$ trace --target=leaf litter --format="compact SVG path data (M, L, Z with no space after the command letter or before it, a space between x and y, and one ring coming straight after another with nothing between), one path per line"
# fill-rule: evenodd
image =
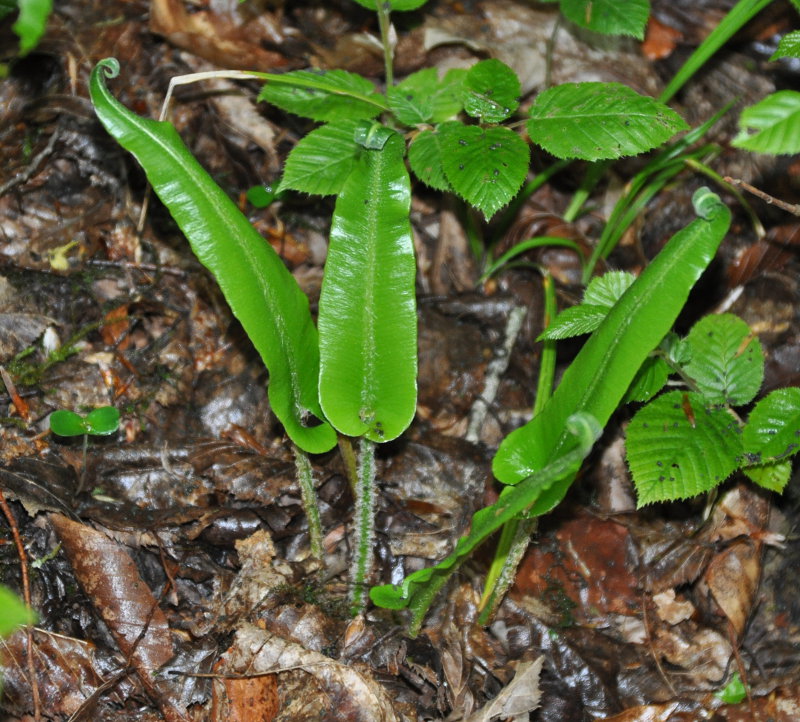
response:
M45 717L108 719L400 719L690 720L710 709L722 718L797 718L800 610L796 601L798 491L771 499L745 485L727 487L708 518L696 500L632 511L625 465L590 468L579 492L542 523L512 591L489 627L477 625L477 600L486 560L476 556L440 601L417 640L404 637L401 619L377 609L351 621L346 614L347 535L352 499L338 455L327 454L316 463L327 555L322 565L309 557L305 522L288 452L266 401L265 377L255 354L163 209L154 203L141 238L134 231L145 186L140 172L98 129L85 100L84 78L96 60L113 53L127 65L122 101L154 116L169 77L204 67L264 64L266 70L324 64L379 76L382 60L364 32L364 18L342 3L269 4L256 18L250 3L223 2L188 14L183 3L139 0L96 8L63 6L36 54L16 64L0 85L8 129L2 137L0 284L1 359L29 408L30 425L18 424L10 396L3 396L1 483L36 568L30 590L40 619L33 636L36 677ZM447 202L422 190L413 210L422 287L437 294L421 298L420 412L411 433L383 451L381 507L376 544L380 582L393 580L445 556L476 509L495 498L488 467L492 447L529 412L537 363L541 288L530 270L513 268L474 293L477 269L459 230L438 225ZM766 387L797 383L798 348L795 226L769 212L766 239L758 239L742 224L722 250L717 274L698 293L687 313L698 317L743 284L730 309L757 327L767 350ZM430 4L418 25L398 25L397 68L403 74L426 64L463 67L489 52L515 68L527 93L546 78L542 52L555 23L554 9L505 0L484 0L467 11L443 2ZM263 107L242 126L221 98L183 91L173 117L178 129L234 198L253 184L269 184L304 127ZM615 80L656 95L678 42L693 43L719 19L710 3L652 3L656 20L670 31L655 49L662 66L641 61L635 47L592 49L562 27L553 81ZM280 209L247 210L316 299L325 210L289 201ZM569 173L531 196L499 248L540 232L575 239L581 247L598 235L598 219L560 220L572 192ZM617 267L638 270L688 214L691 181L654 199L639 235L627 235L614 258ZM111 403L123 411L123 429L112 439L93 439L84 461L78 444L42 436L49 412L58 407L82 410ZM769 92L770 79L746 57L730 54L715 70L715 79L690 86L684 99L692 122L716 109L710 93ZM495 352L503 342L506 316L516 304L529 309L476 445L463 438ZM3 710L10 720L32 714L24 633L5 641ZM565 299L579 297L573 251L531 250L521 259L550 267ZM743 672L753 699L734 706L714 697L736 671ZM758 160L758 169L786 189L788 161ZM1 546L5 583L17 587L18 562L9 544ZM738 175L752 157L733 152L725 160ZM250 88L224 86L215 92L252 94ZM608 449L620 430L610 427ZM751 30L763 42L763 24Z

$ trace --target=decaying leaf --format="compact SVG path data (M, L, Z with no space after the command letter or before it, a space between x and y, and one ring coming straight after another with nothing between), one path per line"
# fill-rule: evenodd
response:
M497 719L512 718L516 720L528 719L528 713L539 707L541 694L539 687L539 678L545 657L541 656L535 662L524 662L519 665L515 677L500 693L496 698L468 718L466 722L490 722Z
M229 673L255 675L299 669L313 676L326 695L326 708L337 711L337 718L354 722L395 722L399 719L395 714L391 700L386 692L366 670L342 664L323 655L281 638L252 624L243 624L237 632L232 645L224 655L224 670Z

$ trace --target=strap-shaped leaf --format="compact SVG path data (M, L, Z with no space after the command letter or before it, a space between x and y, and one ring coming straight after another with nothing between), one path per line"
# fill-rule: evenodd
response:
M588 340L564 374L558 387L544 409L526 425L508 435L499 448L493 463L494 474L504 483L516 483L545 466L557 455L567 439L566 422L570 415L580 412L590 413L603 426L620 403L642 363L670 329L687 299L689 292L713 257L730 224L730 213L717 196L701 188L695 195L695 209L701 216L676 234L615 305L601 325ZM546 513L561 501L573 479L566 478L543 493L532 509L535 514Z
M473 515L469 533L459 540L453 552L435 566L419 570L407 576L400 585L385 585L373 587L370 593L373 602L380 606L393 609L410 608L413 614L413 620L410 626L410 634L414 636L431 602L440 588L470 553L493 533L528 509L538 496L551 485L566 476L574 476L601 432L600 424L588 414L576 414L567 421L566 429L571 439L571 444L545 468L522 481L519 485L505 489L496 503L480 510Z
M644 32L650 10L649 0L560 0L560 6L563 13L568 19L580 26L596 32L604 34L632 36L641 40L644 36Z
M116 59L105 59L96 66L91 75L90 92L97 115L109 133L139 161L154 189L184 233L198 259L214 275L227 301L269 370L269 398L273 410L294 442L306 451L317 453L330 449L336 442L335 432L329 424L310 425L314 418L323 419L317 392L319 362L317 333L310 315L307 299L275 251L254 229L232 201L216 184L190 153L171 124L142 118L130 112L112 96L106 87L103 76L116 77L120 67Z
M742 448L741 431L735 418L725 409L704 407L705 399L701 394L675 391L662 395L639 410L631 421L626 434L626 454L637 492L637 505L641 507L652 502L684 499L709 491L724 481L741 464Z
M650 97L640 95L623 84L588 82L584 83L567 83L549 89L539 94L530 108L527 127L531 140L559 158L577 158L585 160L613 159L645 152L665 142L677 132L689 127L672 109Z
M409 11L417 9L426 3L428 0L388 0L389 9L393 11ZM371 10L376 10L375 0L354 0L360 5Z
M768 96L758 103L744 110L739 118L740 132L732 141L733 145L760 153L783 154L791 154L800 153L800 91L782 90Z
M379 442L391 440L403 432L413 417L416 405L417 346L415 284L416 267L409 219L410 199L410 180L403 160L404 144L402 137L393 132L381 149L364 150L337 199L332 222L329 247L319 306L319 320L321 367L319 389L321 403L327 417L338 430L350 436L366 435L369 440Z

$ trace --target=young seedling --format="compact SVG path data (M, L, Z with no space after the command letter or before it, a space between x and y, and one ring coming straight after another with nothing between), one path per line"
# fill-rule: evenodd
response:
M49 422L51 431L59 436L68 437L83 436L83 464L78 486L77 493L82 491L84 480L89 436L108 436L115 433L119 429L120 419L119 410L111 406L96 408L84 416L69 410L61 409L54 411L50 416Z

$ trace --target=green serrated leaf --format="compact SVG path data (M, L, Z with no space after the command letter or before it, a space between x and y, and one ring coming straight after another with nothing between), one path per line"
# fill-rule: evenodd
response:
M592 279L585 290L582 303L610 308L616 303L633 283L636 278L632 273L625 271L610 271L601 276Z
M311 194L324 195L334 195L339 193L352 169L359 151L359 147L354 140L354 134L360 120L339 120L322 126L312 131L302 138L292 150L287 158L279 190L291 189Z
M442 191L453 191L444 173L440 143L440 137L438 133L426 130L416 136L409 147L408 156L410 167L420 180L432 188Z
M672 370L663 358L652 356L645 360L633 380L621 403L640 402L646 402L653 398L665 385Z
M736 406L748 403L755 397L761 387L764 372L763 353L760 342L744 321L732 314L708 315L696 323L685 339L690 359L684 366L685 373L694 380L700 392L705 396L708 404L725 404Z
M782 37L776 50L770 58L771 61L775 61L781 58L800 58L800 31L793 31Z
M21 625L34 623L35 619L35 614L24 603L18 596L5 586L0 586L0 638L5 638L9 636Z
M89 431L88 425L83 417L76 413L65 409L60 409L55 411L50 415L49 420L50 428L52 432L60 436L68 437L86 435Z
M705 407L706 400L700 393L673 391L660 396L638 411L628 426L626 437L626 455L637 492L638 508L654 502L685 499L708 491L720 484L739 466L742 454L741 430L733 416L725 410Z
M611 35L627 35L642 40L650 11L650 0L559 0L562 13L571 21L594 32Z
M358 160L337 199L332 222L329 247L320 299L318 320L321 363L319 382L319 397L326 416L337 429L350 436L365 436L372 441L381 442L394 439L405 430L415 414L417 355L415 283L416 267L409 215L410 203L410 182L404 161L404 140L394 132L381 150L365 151Z
M226 299L269 371L269 398L271 407L296 445L311 453L323 453L336 444L336 433L327 422L315 424L312 416L323 420L317 389L319 369L317 332L310 314L308 300L281 259L256 231L232 201L209 176L187 149L174 128L168 123L141 118L130 112L114 98L105 86L104 74L115 78L120 67L115 59L105 59L94 68L90 82L90 94L97 114L106 129L121 145L135 156L144 169L154 190L184 233L198 259L214 275Z
M477 63L468 70L463 86L462 95L463 108L467 114L488 123L499 123L508 118L518 108L521 89L520 82L513 70L497 59L487 59Z
M448 71L438 85L433 96L433 113L431 119L431 123L440 123L454 118L462 109L462 90L468 71L462 68L453 68Z
M506 127L481 128L476 126L467 126L457 122L448 122L439 126L443 169L448 182L455 192L470 204L482 211L487 220L508 203L518 192L527 174L530 155L528 146L522 138Z
M385 100L378 94L370 81L354 73L338 69L334 70L299 70L271 76L270 80L261 90L257 100L269 102L288 112L318 121L328 122L347 119L354 120L375 118L386 107Z
M118 409L112 406L106 406L93 409L85 418L90 435L110 435L114 433L118 430L120 422L120 413Z
M438 75L436 68L428 68L410 75L398 84L387 89L387 97L391 111L400 122L410 126L430 122L434 112L434 98L439 84Z
M746 466L742 468L743 473L761 487L778 493L782 493L791 477L792 471L792 463L789 459L784 461L777 461L769 463Z
M773 391L757 403L750 414L743 433L743 441L745 452L757 462L765 462L769 460L781 460L794 454L800 449L800 388L790 387Z
M530 107L527 127L531 140L559 158L577 158L586 160L613 159L645 152L665 142L677 132L688 128L686 122L667 106L649 97L640 95L631 89L618 83L602 83L589 82L562 84L540 93Z
M383 0L388 4L390 11L411 11L417 9L425 4L429 0ZM353 0L363 7L372 10L376 10L375 0Z
M52 10L52 0L18 0L19 16L11 28L20 39L20 55L25 55L37 46L46 29L47 22Z
M552 324L536 340L558 340L593 332L602 322L610 309L622 296L636 278L632 273L620 271L611 271L600 277L593 278L587 287L581 304L569 308L560 313Z
M591 333L599 327L608 314L609 309L603 306L580 304L568 308L561 312L551 324L537 337L536 341L555 340L560 340L586 334Z
M793 154L800 153L800 92L789 90L782 90L768 96L758 103L745 109L741 114L739 122L740 132L731 142L735 146L760 153L779 154Z

